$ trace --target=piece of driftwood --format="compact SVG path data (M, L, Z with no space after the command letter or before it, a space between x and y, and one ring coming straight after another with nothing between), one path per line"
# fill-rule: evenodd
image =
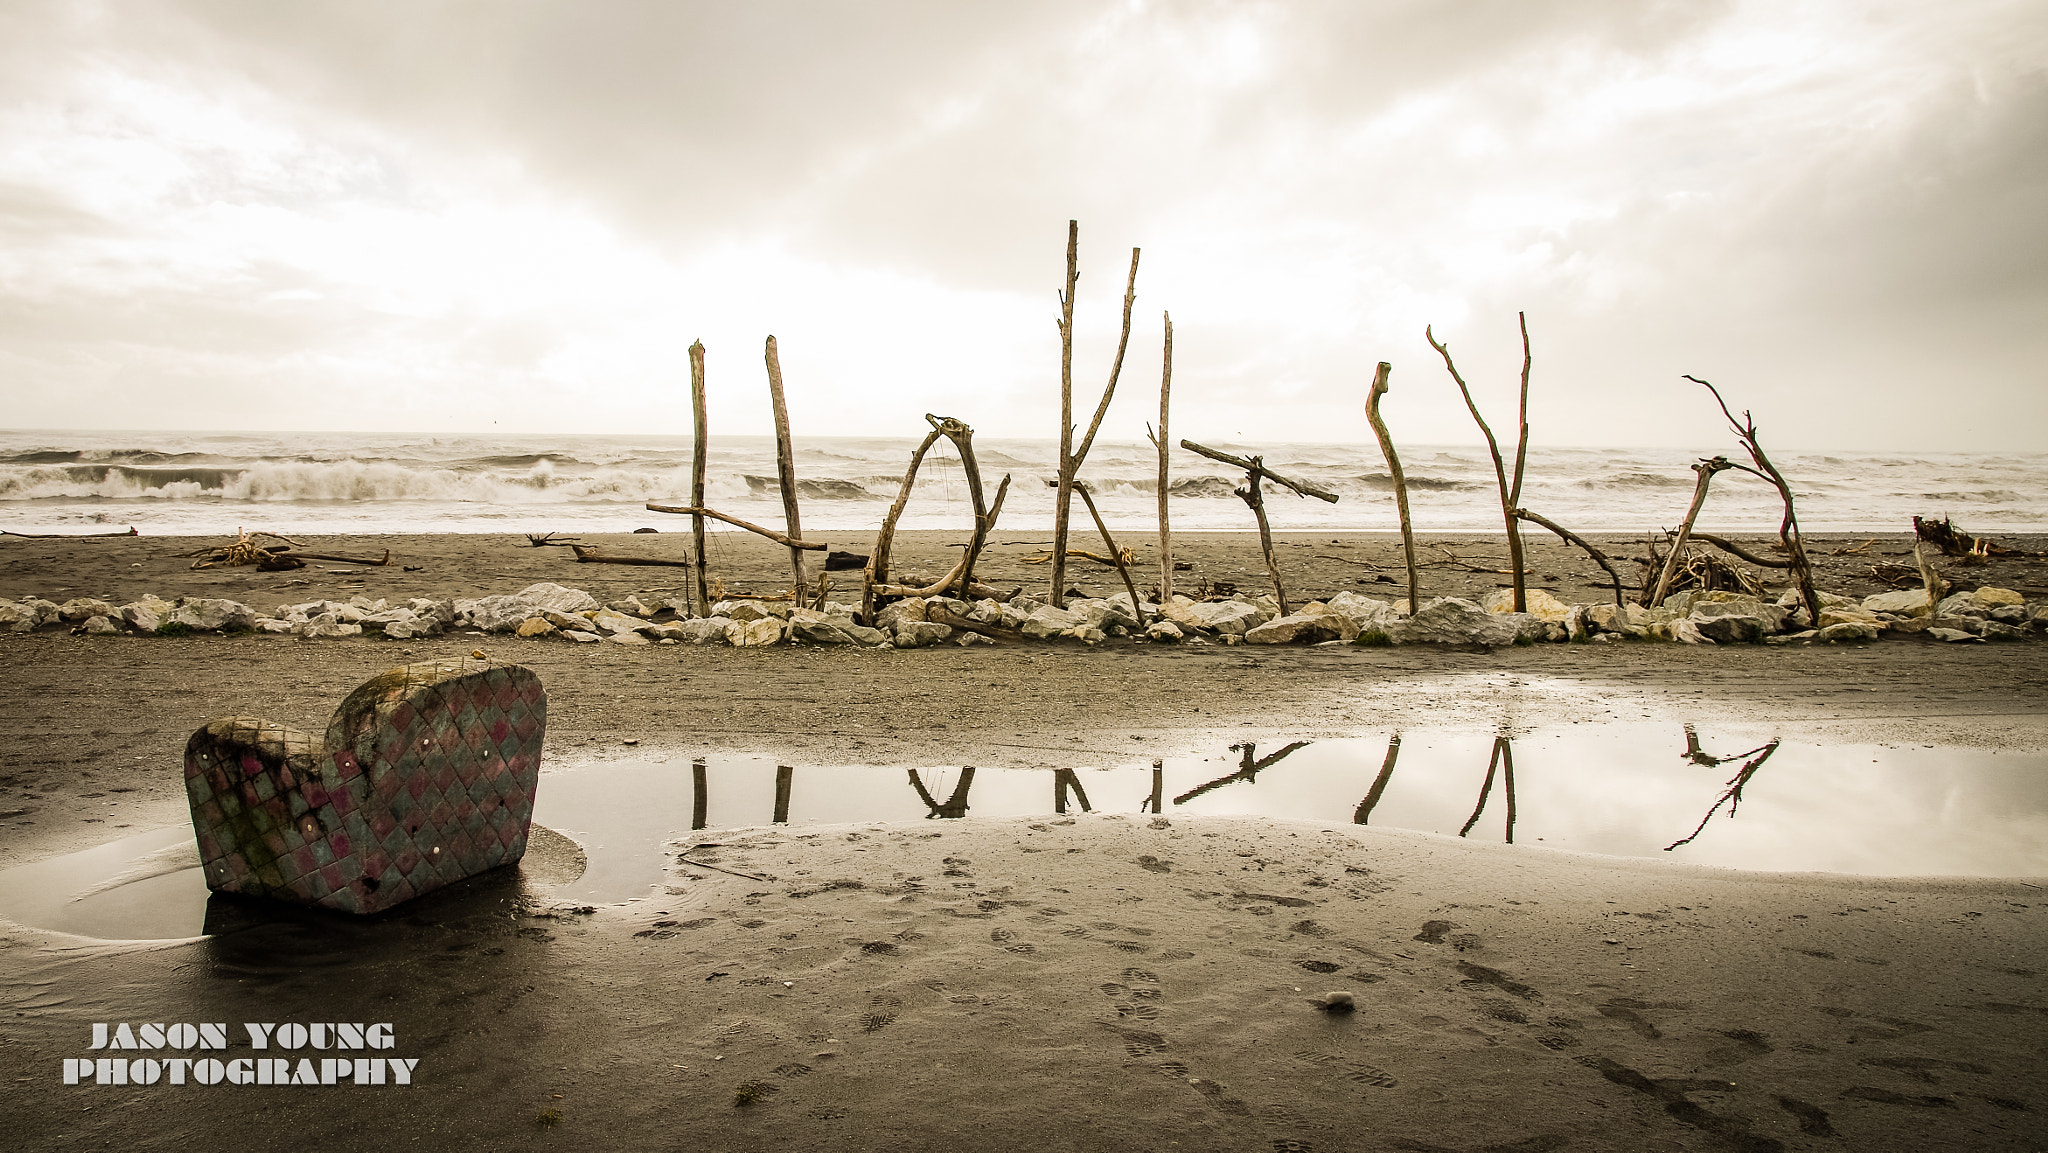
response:
M1946 555L1954 557L1976 558L1999 557L2024 557L2031 554L2002 545L1987 538L1973 536L1955 527L1947 517L1935 522L1914 516L1913 523L1917 539L1937 546Z
M561 537L554 533L538 534L526 534L530 547L537 548L555 546L565 547L580 540L580 538Z
M960 458L967 483L975 522L959 579L964 586L972 583L974 566L985 547L988 536L993 527L995 516L984 502L982 479L972 442L973 430L963 422L951 417L940 417L927 413L924 419L953 443ZM1002 485L1006 488L1010 477L1006 473Z
M1123 304L1121 333L1108 381L1090 425L1078 448L1073 445L1072 400L1072 358L1074 293L1078 278L1078 222L1070 220L1067 254L1066 288L1062 295L1062 317L1059 323L1062 340L1062 421L1058 484L1056 498L1050 602L1054 607L1065 607L1065 556L1069 534L1069 520L1073 485L1112 400L1128 345L1140 250L1133 247Z
M1527 408L1531 358L1525 313L1518 313L1524 353L1521 381L1518 442L1513 480L1510 484L1498 443L1455 365L1446 343L1436 341L1430 328L1425 329L1426 340L1439 354L1460 392L1471 415L1484 435L1495 471L1508 542L1513 582L1513 611L1526 611L1526 572L1518 519L1513 515L1521 493L1528 440Z
M1249 471L1256 471L1264 478L1281 485L1301 496L1311 497L1335 504L1340 500L1337 495L1312 483L1284 476L1264 467L1259 458L1240 457L1198 444L1183 438L1179 443L1182 448L1216 461Z
M708 449L708 427L706 393L705 348L699 340L689 348L693 422L693 443L691 507L700 509L705 505ZM709 590L704 517L701 512L692 515L692 540L698 615L710 616L712 603Z
M994 640L1009 642L1021 642L1025 639L1019 630L970 619L951 612L942 607L934 605L927 607L927 618L932 622L946 625L959 630L977 633Z
M1172 594L1172 574L1175 569L1172 556L1169 510L1169 436L1168 427L1173 335L1170 313L1163 313L1164 335L1159 426L1155 434L1148 424L1147 435L1158 456L1157 490L1160 581L1158 588L1160 604L1165 604Z
M572 545L572 550L578 562L651 567L694 567L694 561L690 559L681 560L637 557L612 557L603 555L599 549L592 546Z
M1378 363L1366 404L1366 413L1389 467L1389 474L1393 483L1407 567L1409 592L1409 610L1411 614L1420 610L1418 569L1405 479L1393 441L1379 410L1380 398L1389 391L1391 364L1383 361Z
M1518 508L1512 511L1518 519L1528 520L1545 528L1569 543L1576 545L1588 554L1611 578L1616 607L1622 606L1623 597L1621 577L1606 554L1583 538L1553 521L1525 509Z
M778 474L788 539L801 539L797 485L794 470L793 450L776 339L771 335L766 338L764 351L776 438ZM795 603L802 607L807 584L802 549L790 545Z
M705 507L664 505L656 502L647 502L645 508L649 511L672 514L710 517L760 535L792 549L811 551L826 551L829 546L822 542L803 542L771 529L727 515Z
M26 533L9 530L0 530L0 536L10 536L25 539L50 540L92 540L140 536L138 529L132 526L124 531L68 534L48 534Z
M924 457L942 434L936 425L913 452L900 486L898 495L885 516L864 572L865 589L860 620L872 626L878 587L887 583L889 559L895 528L913 491L915 480Z
M1812 567L1804 549L1797 521L1793 494L1789 484L1762 449L1757 435L1758 430L1749 410L1745 410L1742 420L1738 422L1713 384L1686 373L1683 377L1708 389L1749 455L1755 467L1731 465L1768 481L1778 489L1784 510L1779 534L1791 563L1791 569L1811 621L1817 626L1820 618L1821 606L1813 581Z
M1691 539L1705 542L1753 564L1763 567L1787 569L1792 568L1792 561L1785 559L1762 557L1724 538L1695 530L1691 535Z
M1070 558L1085 559L1109 567L1116 567L1121 556L1127 564L1134 554L1127 546L1118 556L1109 556L1082 549L1069 549L1066 554ZM1049 551L1042 555L1022 558L1020 563L1031 565L1041 565L1050 563L1053 555ZM1055 482L1048 482L1049 486Z
M1142 603L1130 573L1127 557L1129 550L1120 550L1113 539L1094 503L1088 487L1077 483L1077 489L1107 547L1115 561L1115 565L1131 598L1133 612L1141 630L1147 626Z
M1248 469L1246 485L1233 491L1246 503L1253 513L1258 530L1264 560L1274 587L1279 616L1291 615L1286 591L1273 551L1269 522L1264 507L1261 482L1264 471L1260 456L1248 458L1252 467Z
M1939 574L1927 554L1926 548L1927 542L1916 542L1914 553L1915 565L1919 577L1927 594L1929 612L1932 613L1946 593L1949 585Z
M926 586L915 586L882 582L869 582L869 598L883 596L924 598L943 595L957 586L965 596L1006 600L1015 593L1006 595L1000 594L990 586L976 582L962 583L972 555L971 545L950 571L937 582ZM995 499L990 506L986 521L991 528L1000 512L1008 490L1011 478L1007 474L999 484Z
M1673 539L1672 549L1644 607L1658 607L1669 593L1678 568L1686 555L1685 548L1694 523L1705 501L1713 474L1733 466L1725 457L1704 458L1690 467L1697 475L1695 492L1688 510Z

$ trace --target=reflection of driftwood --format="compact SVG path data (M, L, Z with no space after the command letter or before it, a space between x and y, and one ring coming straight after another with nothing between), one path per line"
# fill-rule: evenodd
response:
M1518 313L1524 354L1521 376L1518 443L1513 481L1510 485L1498 444L1490 427L1481 414L1466 383L1456 368L1446 343L1438 343L1427 325L1425 331L1426 340L1440 355L1475 421L1485 437L1495 470L1509 548L1513 583L1513 612L1526 611L1526 570L1518 520L1513 512L1520 502L1529 432L1527 417L1531 356L1525 313Z
M1151 790L1140 811L1156 814L1162 812L1163 796L1163 759L1155 759L1151 771Z
M1672 588L1672 583L1686 555L1685 546L1692 532L1692 527L1705 501L1713 474L1734 466L1724 457L1704 458L1690 467L1697 474L1696 489L1689 508L1672 541L1671 552L1665 561L1649 597L1643 602L1646 608L1660 606Z
M1366 413L1387 462L1394 489L1407 567L1409 592L1408 609L1410 614L1419 611L1419 579L1414 547L1414 539L1404 474L1389 431L1379 411L1380 398L1388 392L1392 364L1383 361L1378 363L1366 405Z
M1506 809L1505 843L1513 844L1516 816L1516 806L1511 743L1507 736L1496 736L1485 777L1476 805L1458 835L1465 838L1477 823L1492 793L1498 769L1503 780Z
M594 563L620 565L654 567L693 567L694 561L687 559L679 560L633 557L605 557L597 548L580 545L571 545L572 549L579 563Z
M785 825L788 821L788 814L793 788L794 766L778 765L771 823Z
M1078 777L1072 769L1063 768L1055 770L1054 778L1055 800L1055 811L1060 814L1065 814L1068 810L1069 791L1078 803L1082 812L1091 812L1092 808Z
M1753 758L1745 762L1735 776L1728 781L1723 792L1710 808L1692 833L1668 846L1663 850L1668 852L1691 842L1699 836L1713 816L1724 804L1729 806L1728 816L1733 818L1739 806L1743 790L1760 767L1771 757L1781 741L1774 738L1760 749L1752 750ZM1699 760L1696 736L1688 725L1687 729L1689 748L1687 758L1701 764L1717 764L1724 758Z
M796 605L803 608L807 584L802 547L794 543L802 537L791 437L776 339L771 335L766 338L764 356L767 371L776 439L778 475L784 509L787 536L784 541L789 547L793 578L792 588Z
M1059 323L1062 340L1062 406L1058 490L1056 497L1050 603L1063 609L1065 594L1065 554L1068 538L1072 488L1113 397L1127 348L1141 250L1133 247L1122 313L1122 330L1109 378L1090 425L1078 448L1073 445L1072 400L1072 360L1074 295L1078 277L1078 222L1070 220L1067 254L1066 288L1062 295L1062 317Z
M580 540L580 538L561 537L551 532L544 534L526 534L530 547L536 548L554 546L565 547Z
M705 350L700 340L689 348L694 438L693 443L691 507L701 509L705 503L708 439L706 395ZM707 572L706 536L703 514L692 515L692 534L699 613L709 617L712 605Z
M1174 569L1169 522L1169 435L1168 426L1173 334L1170 313L1163 313L1164 337L1159 425L1156 435L1148 424L1147 435L1158 454L1158 470L1156 486L1161 577L1159 587L1159 603L1165 604L1172 594L1172 573Z
M647 510L664 513L710 517L760 535L792 549L815 551L826 551L829 545L821 542L803 542L771 529L700 506L677 506L648 502L645 506Z
M1396 732L1391 735L1381 768L1368 792L1354 812L1354 823L1362 825L1368 824L1370 815L1380 802L1395 770L1401 743L1400 733Z
M1543 527L1570 543L1575 544L1588 554L1611 577L1613 593L1617 607L1621 606L1623 601L1621 577L1606 554L1578 535L1547 518L1522 508L1516 508L1512 514L1519 519L1526 519Z
M132 526L124 531L70 534L39 534L25 533L8 530L0 530L0 536L10 536L25 539L50 540L87 540L117 538L140 536L139 531Z
M1265 757L1256 759L1256 743L1248 742L1231 746L1231 750L1241 752L1239 768L1231 774L1206 783L1175 798L1174 803L1179 806L1226 785L1242 782L1253 782L1259 772L1311 743L1307 741L1296 741Z
M965 817L969 808L967 797L976 773L975 766L965 766L962 770L962 775L946 801L941 803L928 791L917 770L913 769L908 770L909 782L928 809L925 819L960 819Z
M1684 378L1706 387L1716 401L1756 467L1730 465L1769 481L1779 491L1784 510L1779 532L1789 560L1791 570L1812 624L1818 625L1822 608L1813 581L1811 565L1805 552L1796 518L1793 494L1789 484L1761 448L1756 425L1748 409L1738 422L1716 388L1708 382L1686 373Z
M1264 467L1260 457L1245 458L1226 453L1183 439L1180 443L1180 447L1224 464L1254 472L1303 496L1314 497L1330 503L1338 503L1338 496L1312 483L1283 476Z
M693 813L691 830L705 829L707 825L708 795L707 767L705 758L695 758L692 763L693 785Z

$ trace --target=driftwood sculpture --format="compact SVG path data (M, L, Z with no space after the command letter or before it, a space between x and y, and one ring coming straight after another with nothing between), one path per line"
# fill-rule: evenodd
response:
M1340 499L1337 495L1309 482L1285 477L1265 467L1261 456L1240 457L1182 439L1181 448L1246 471L1246 487L1235 490L1235 494L1245 501L1253 513L1260 535L1263 555L1274 585L1280 614L1284 616L1289 613L1286 594L1273 551L1269 524L1264 510L1262 480L1269 479L1303 497L1314 497L1334 504Z
M1526 569L1516 510L1519 506L1525 468L1529 431L1527 416L1530 373L1532 361L1525 313L1518 313L1524 355L1522 364L1518 424L1519 431L1512 483L1508 479L1500 449L1492 430L1481 414L1468 386L1455 366L1446 343L1438 343L1428 325L1425 330L1426 339L1440 355L1475 421L1484 435L1495 470L1510 555L1513 585L1513 611L1526 611Z
M1058 324L1062 340L1061 385L1061 428L1058 487L1054 521L1053 563L1049 601L1056 607L1064 607L1065 567L1072 491L1075 480L1109 406L1117 384L1128 343L1140 250L1133 247L1123 306L1122 331L1109 377L1090 426L1077 449L1073 442L1072 393L1073 310L1078 273L1078 222L1070 220L1067 248L1067 269L1065 289L1061 295L1062 314Z
M522 666L465 661L415 664L391 670L359 686L339 706L322 739L261 718L231 717L212 721L188 740L184 776L204 874L209 889L361 914L379 912L454 882L520 860L526 849L543 746L547 701L539 677Z

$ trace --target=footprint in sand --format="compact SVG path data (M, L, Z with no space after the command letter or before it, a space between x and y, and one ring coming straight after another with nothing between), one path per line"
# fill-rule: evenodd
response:
M876 1032L895 1022L899 1018L893 1013L868 1013L861 1016L860 1021L863 1032Z
M1394 1076L1379 1068L1338 1055L1311 1051L1297 1051L1292 1054L1296 1060L1335 1071L1352 1081L1378 1088L1392 1088L1398 1085L1398 1081Z
M1170 862L1151 855L1141 855L1135 861L1141 868L1154 873L1167 873L1172 871Z

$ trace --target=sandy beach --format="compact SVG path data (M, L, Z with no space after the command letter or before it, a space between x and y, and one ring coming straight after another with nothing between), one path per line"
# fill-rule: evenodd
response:
M2039 1084L2048 1061L2048 881L1771 874L1489 844L1396 829L1274 819L1082 814L709 831L679 844L663 897L581 911L550 896L541 859L362 924L297 915L193 941L111 944L7 925L0 953L7 1072L0 1097L25 1148L225 1144L261 1130L346 1149L419 1141L490 1148L1203 1149L2039 1149L2048 1136ZM550 693L549 760L563 766L643 754L766 753L807 762L1063 769L1175 754L1231 740L1338 736L1388 727L1718 718L1864 742L2048 751L2048 644L1944 645L1915 637L1853 646L1544 645L1494 650L1105 645L859 650L588 646L458 634L424 641L82 637L2 635L0 869L186 820L178 760L186 736L213 717L249 712L317 730L346 691L384 667L485 651L538 671ZM323 597L476 596L552 579L608 598L682 584L685 570L595 566L503 536L304 540L307 551L394 556L389 569L326 563L294 573L187 569L201 538L0 542L0 596L224 596L262 607ZM330 1022L388 1022L419 1076L408 1086L62 1086L63 1059L83 1057L95 1022ZM1280 550L1291 593L1395 596L1397 540L1290 536ZM1431 542L1469 565L1426 568L1423 595L1485 593L1505 581L1502 543L1477 534ZM1253 537L1177 539L1183 581L1263 586ZM713 551L729 586L772 589L784 554L732 537ZM1543 541L1534 568L1564 600L1598 600L1592 563ZM999 535L983 578L1001 587L1043 582L1042 543ZM1821 587L1862 594L1902 537L1822 562ZM2048 588L2041 562L2015 559L1953 574L2038 596ZM943 572L957 536L923 532L902 543L903 567ZM594 539L618 555L680 556L678 536ZM1083 564L1071 582L1098 596L1120 588L1111 570ZM1310 1000L1337 989L1355 995L1355 1013L1329 1013Z

